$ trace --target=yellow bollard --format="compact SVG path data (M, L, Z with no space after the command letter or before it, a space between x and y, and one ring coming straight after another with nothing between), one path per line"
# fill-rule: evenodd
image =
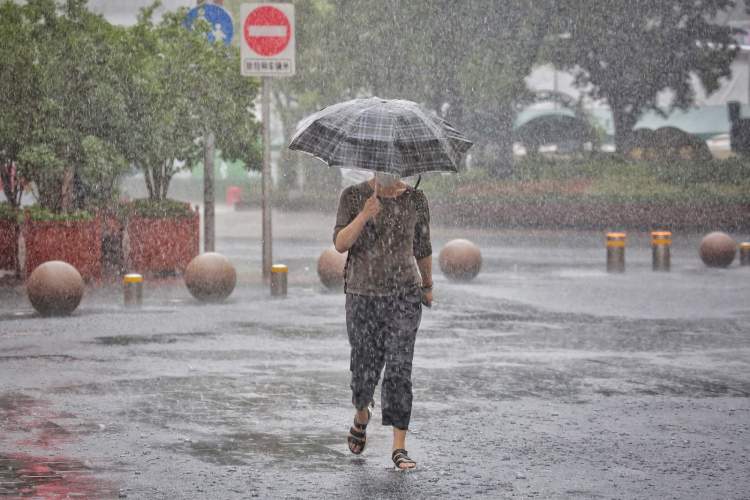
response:
M128 274L123 277L124 291L124 306L138 306L142 305L142 295L143 277L139 274Z
M271 271L271 275L270 288L272 296L281 297L286 297L287 293L287 283L288 269L287 265L277 264L272 266Z
M740 266L750 266L750 242L743 242L739 244L740 252Z
M651 233L652 255L652 267L654 271L670 271L671 265L671 255L672 233L668 231L654 231Z
M607 255L607 272L616 273L621 273L625 271L625 255L626 233L618 232L607 233L606 239Z

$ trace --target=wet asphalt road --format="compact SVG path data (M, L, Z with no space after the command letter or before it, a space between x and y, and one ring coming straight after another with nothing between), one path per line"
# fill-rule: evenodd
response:
M49 319L35 317L21 290L0 290L0 496L35 495L47 498L594 498L750 498L750 269L705 270L695 253L700 235L675 236L673 272L653 274L646 235L633 235L628 246L628 273L616 276L605 274L603 242L600 233L434 230L435 254L450 237L468 236L481 244L485 259L482 274L470 284L449 283L436 269L436 306L425 313L417 343L413 378L415 399L408 449L420 468L412 473L394 473L390 461L390 429L372 424L366 453L353 458L344 441L352 415L348 385L348 350L343 314L344 295L321 290L315 275L315 258L329 243L329 221L326 217L279 215L276 222L276 260L290 264L290 291L287 300L272 299L259 282L257 268L260 261L256 214L225 213L218 219L218 250L233 258L243 282L225 305L203 305L194 301L178 280L147 283L146 305L141 311L123 310L117 287L91 288L73 317Z

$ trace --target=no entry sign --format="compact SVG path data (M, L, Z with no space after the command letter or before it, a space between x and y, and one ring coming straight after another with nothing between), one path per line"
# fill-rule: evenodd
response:
M241 9L242 26L241 53L241 74L245 76L292 76L295 71L294 4L274 3L272 4L242 4Z

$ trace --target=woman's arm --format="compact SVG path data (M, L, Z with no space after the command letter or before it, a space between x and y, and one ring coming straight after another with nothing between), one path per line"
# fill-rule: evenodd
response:
M422 192L417 191L417 222L415 226L414 251L418 267L422 280L422 289L423 303L429 307L432 305L432 288L433 284L432 269L432 248L430 238L430 220L428 203L426 198Z
M432 255L425 257L417 260L417 264L422 278L422 288L432 288L433 283L432 276Z
M424 303L427 307L431 307L433 298L432 288L433 284L432 273L432 255L417 260L417 264L422 278L422 291Z
M376 191L366 202L361 212L344 228L340 230L336 237L334 244L337 251L341 253L347 252L354 244L359 237L367 221L376 216L379 212L381 208L381 204L377 197Z

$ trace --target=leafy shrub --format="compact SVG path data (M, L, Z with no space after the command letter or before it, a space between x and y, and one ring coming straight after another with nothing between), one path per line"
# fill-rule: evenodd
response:
M44 144L35 144L24 148L19 155L19 173L25 178L33 182L35 196L39 204L47 210L58 213L62 211L63 201L62 187L64 183L65 167L65 162L57 156L52 147Z
M9 203L5 202L0 202L0 219L4 220L13 219L18 217L18 213Z
M709 182L736 185L747 184L750 180L750 159L736 157L723 160L712 160L708 162L683 162L661 163L653 165L653 169L657 178L663 182L679 185L685 185Z
M177 218L191 216L193 213L189 203L168 199L161 200L157 201L148 199L142 199L133 201L124 208L130 215L146 218Z
M28 207L24 207L24 211L32 221L51 222L85 221L91 220L95 217L90 213L86 211L77 211L65 213L57 213L39 205L35 205Z
M94 136L87 136L82 141L83 156L78 170L85 192L85 201L87 205L100 206L112 203L117 199L119 177L128 170L128 165L124 157L111 145Z
M425 178L422 187L428 194L444 202L473 200L534 201L593 200L623 202L750 203L750 161L739 157L724 160L668 162L628 160L616 155L593 155L589 158L568 160L542 158L524 159L517 162L512 178L505 180L492 179L482 168L454 175L431 175Z

